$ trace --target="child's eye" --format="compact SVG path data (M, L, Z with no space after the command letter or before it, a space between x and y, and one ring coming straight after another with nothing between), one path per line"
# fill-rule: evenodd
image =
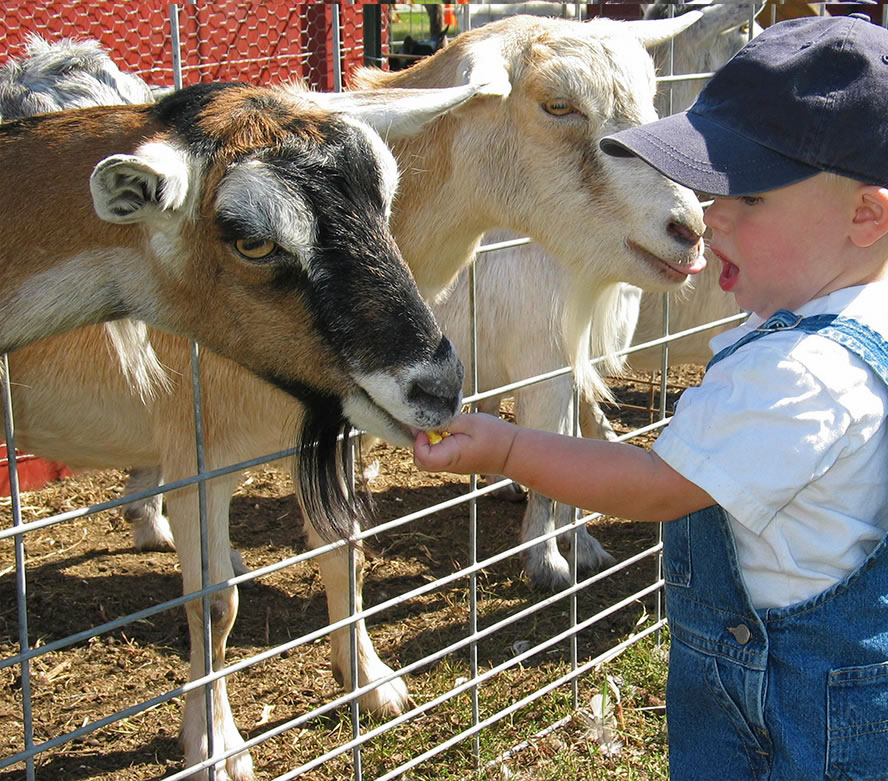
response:
M747 205L755 205L761 202L762 198L759 196L740 196L739 199L741 202Z

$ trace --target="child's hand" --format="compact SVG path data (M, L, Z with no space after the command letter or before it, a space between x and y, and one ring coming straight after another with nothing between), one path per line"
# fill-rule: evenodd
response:
M486 414L469 414L456 416L448 426L445 437L433 445L427 432L421 431L417 434L414 444L414 460L417 466L428 471L447 471L464 474L497 474L501 472L516 432L516 427L497 418Z

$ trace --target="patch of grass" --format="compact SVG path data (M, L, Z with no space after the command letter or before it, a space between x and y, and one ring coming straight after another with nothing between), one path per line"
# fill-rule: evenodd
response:
M544 781L626 779L633 781L664 781L669 778L665 725L666 629L658 643L654 635L643 639L615 660L577 680L578 706L575 710L572 684L567 683L498 721L494 727L481 732L479 761L474 757L474 738L469 737L402 775L403 781L451 781L477 779L484 781ZM440 744L473 725L472 693L465 691L427 713L365 745L362 755L363 772L375 778L393 769L417 754L410 747ZM499 674L491 685L481 685L478 695L480 720L489 718L535 689L570 672L570 666L560 658L556 662L516 667ZM416 702L430 701L470 676L468 664L451 656L421 678L421 688L413 691ZM604 721L611 731L603 736L600 720L595 717L595 697L602 694ZM363 728L372 728L376 723L368 719Z
M429 15L422 7L425 3L418 3L410 10L398 11L397 16L390 24L389 32L390 40L394 42L401 42L408 34L417 40L423 40L429 38ZM451 38L459 33L459 28L451 27L447 34Z

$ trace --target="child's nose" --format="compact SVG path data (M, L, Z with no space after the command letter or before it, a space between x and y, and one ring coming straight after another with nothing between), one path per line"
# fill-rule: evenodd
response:
M710 229L725 232L728 228L728 211L725 207L726 199L716 197L711 205L704 211L704 222Z

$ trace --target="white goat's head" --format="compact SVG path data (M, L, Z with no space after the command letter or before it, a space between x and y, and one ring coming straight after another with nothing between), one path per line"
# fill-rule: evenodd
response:
M657 118L652 104L656 86L652 61L646 50L699 19L698 14L674 20L627 22L599 19L588 22L515 16L460 34L443 50L396 75L363 70L353 81L357 87L450 87L466 84L484 85L485 97L477 97L439 120L422 137L394 145L402 170L402 187L393 220L394 230L423 292L429 297L446 286L467 257L446 257L445 243L460 244L471 252L471 241L493 226L507 227L536 239L571 270L579 285L624 280L652 289L671 289L701 268L702 211L694 194L660 176L638 160L607 157L597 148L601 135ZM441 215L441 238L430 246L428 222L432 213ZM425 245L422 250L413 239L421 234Z

